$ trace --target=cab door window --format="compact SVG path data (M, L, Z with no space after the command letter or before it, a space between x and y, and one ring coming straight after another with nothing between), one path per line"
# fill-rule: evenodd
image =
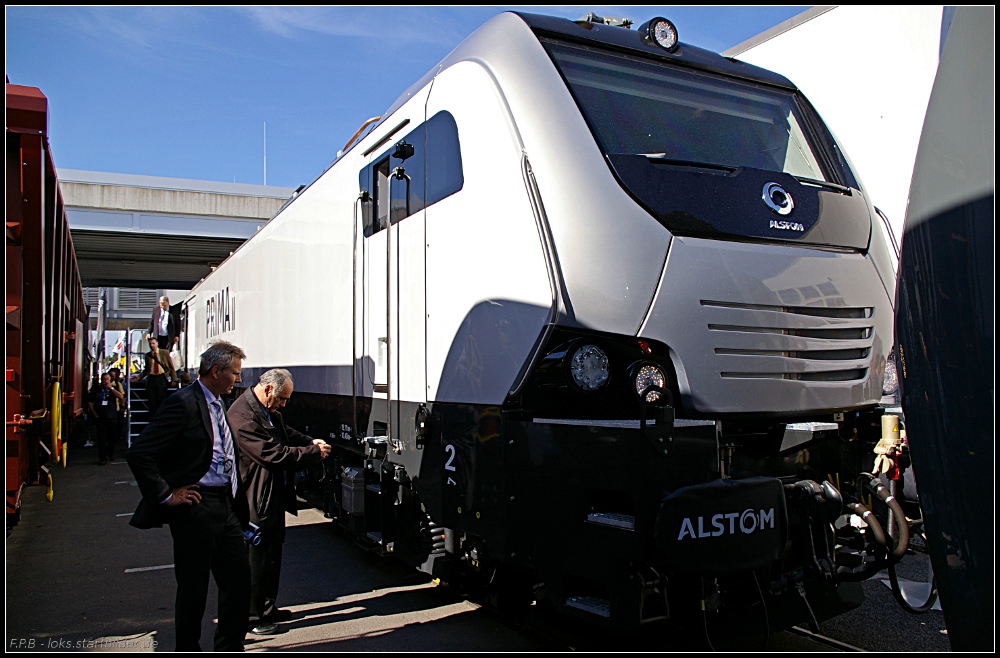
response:
M364 236L368 237L378 232L395 223L461 190L464 185L463 165L457 127L453 115L443 110L412 130L388 148L383 157L362 169L359 174L360 189L369 193L369 200L363 203Z

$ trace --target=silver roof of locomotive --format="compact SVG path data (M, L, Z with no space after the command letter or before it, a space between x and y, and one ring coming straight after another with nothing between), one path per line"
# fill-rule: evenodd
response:
M703 70L732 75L749 80L790 88L795 87L788 79L774 72L682 42L674 53L667 53L658 47L644 42L636 29L604 25L587 24L581 21L522 12L504 12L492 18L471 34L437 64L403 92L382 115L382 119L365 130L365 135L371 133L417 92L425 86L441 71L459 61L480 60L492 64L491 57L497 32L510 31L512 38L523 38L525 27L534 33L631 52ZM509 20L516 17L516 22Z

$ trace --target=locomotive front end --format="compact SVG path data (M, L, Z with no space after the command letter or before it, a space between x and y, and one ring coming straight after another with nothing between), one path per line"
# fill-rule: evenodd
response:
M620 628L684 615L684 610L736 612L761 603L772 611L775 627L833 616L861 604L860 581L905 549L905 522L889 529L888 502L880 503L881 523L856 504L865 497L892 499L872 474L872 448L882 437L883 378L891 355L893 278L888 252L868 198L837 143L811 105L788 80L771 73L671 40L671 26L649 23L634 31L607 21L589 26L525 16L554 65L603 159L608 199L625 192L620 213L580 213L574 231L560 234L559 191L541 157L535 169L552 220L566 299L560 316L542 336L536 358L504 405L503 482L509 521L502 545L503 560L537 573L554 606L569 614ZM638 263L619 253L622 276L607 275L605 286L573 261L584 235L639 235L649 227L631 219L636 207L656 223L667 245L660 261ZM649 284L654 289L632 334L604 320L595 299L622 299Z
M353 313L352 380L331 373L319 383L335 391L298 418L338 443L335 459L299 488L367 549L397 557L443 581L480 589L502 606L547 600L558 612L619 630L665 619L690 628L708 628L709 615L723 617L731 630L766 611L770 631L834 616L861 604L859 580L872 576L906 550L906 515L873 472L873 450L894 451L901 443L880 403L892 346L893 264L869 199L829 130L792 83L778 75L677 41L678 27L661 18L630 30L627 21L589 16L577 21L508 12L490 20L419 81L329 171L329 192L352 190L342 209L343 244L353 245L354 286L340 291ZM324 187L296 198L305 214Z

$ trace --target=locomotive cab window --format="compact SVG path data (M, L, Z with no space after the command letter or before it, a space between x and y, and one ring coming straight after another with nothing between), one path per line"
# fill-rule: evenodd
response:
M361 170L359 176L360 189L369 193L368 200L363 203L364 236L368 237L405 218L461 190L464 185L464 177L457 125L450 112L442 111L394 142L381 158Z
M605 154L634 154L672 161L732 168L746 167L779 172L813 180L839 182L822 165L825 144L808 134L806 111L789 91L634 57L545 40L546 47L568 85Z

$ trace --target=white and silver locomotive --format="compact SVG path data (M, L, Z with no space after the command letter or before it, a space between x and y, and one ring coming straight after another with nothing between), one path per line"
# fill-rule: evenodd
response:
M663 18L638 27L593 17L578 21L506 12L487 22L407 91L320 176L191 293L185 308L188 364L213 340L224 337L246 349L245 385L269 367L289 368L297 391L285 414L290 424L336 445L336 461L300 479L301 491L362 542L446 580L493 580L513 602L543 595L558 611L622 629L669 616L707 599L733 609L763 600L766 606L787 609L790 623L836 613L858 604L855 581L876 572L896 547L864 522L851 521L845 498L860 498L859 478L879 437L884 378L892 349L893 266L870 200L821 118L791 82L776 74L676 41L676 29Z

